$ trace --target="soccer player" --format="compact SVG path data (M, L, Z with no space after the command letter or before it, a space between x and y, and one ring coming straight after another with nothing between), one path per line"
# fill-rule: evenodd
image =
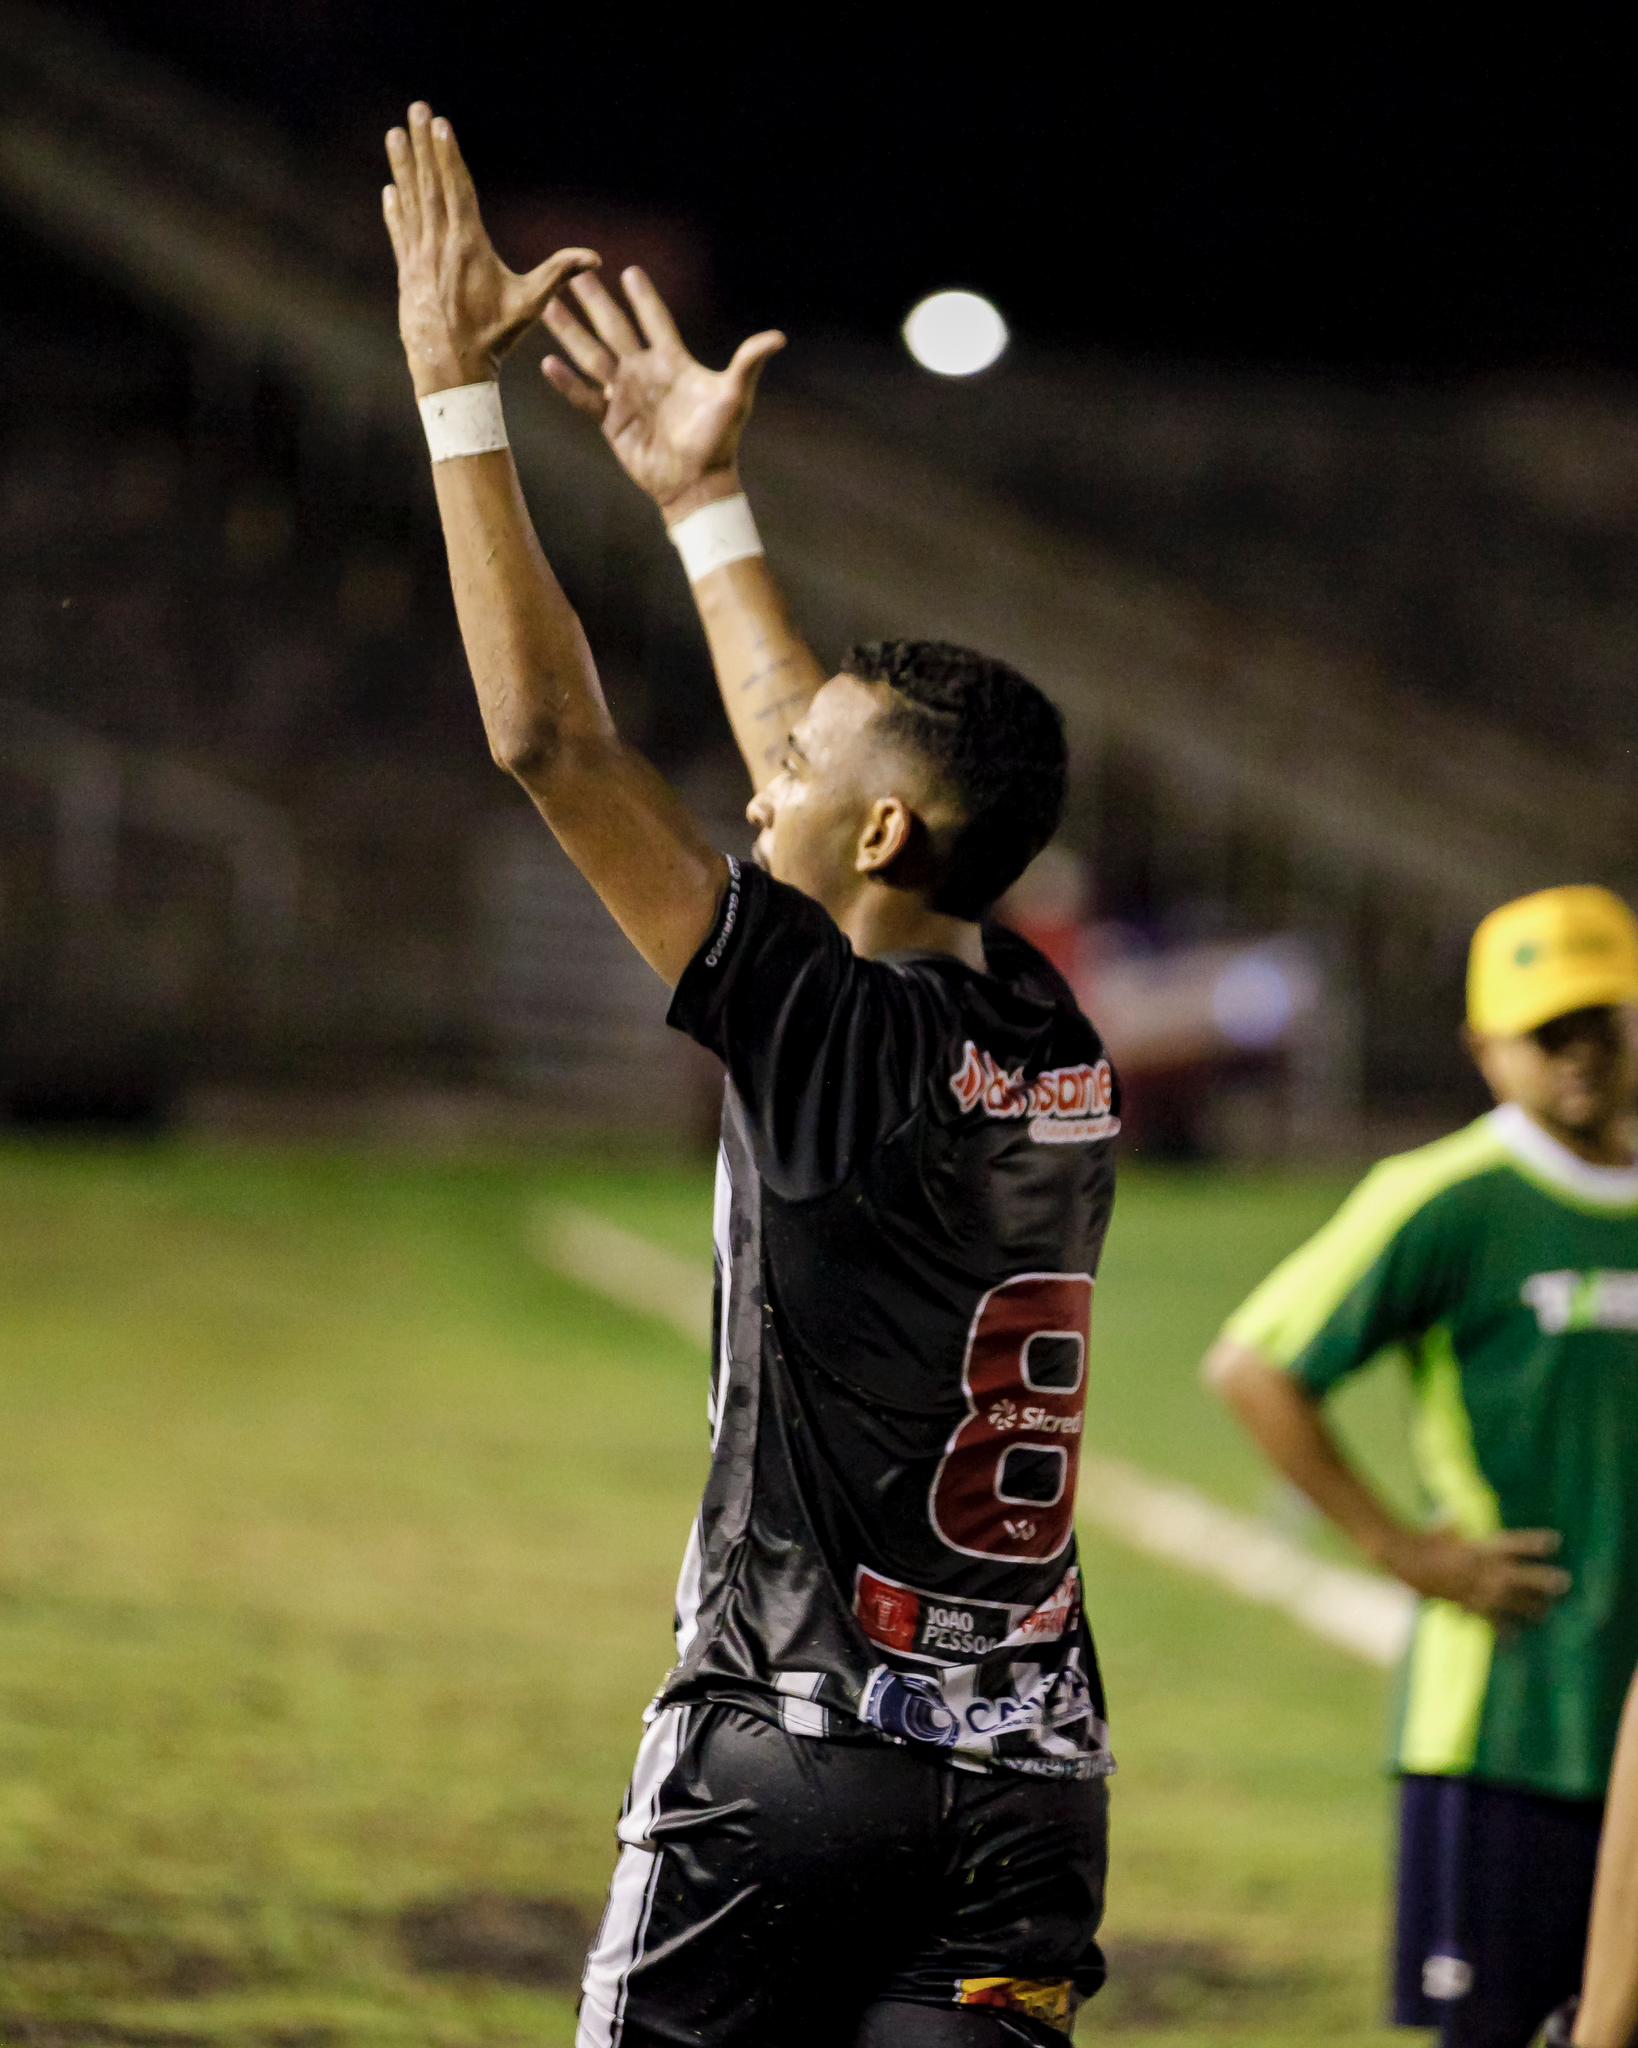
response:
M398 262L401 330L428 434L457 610L490 745L668 988L671 1022L720 1054L728 1074L715 1218L718 1276L709 1481L678 1585L676 1665L653 1707L618 1830L622 1850L581 1998L582 2048L685 2042L767 2048L980 2048L1064 2042L1077 1999L1097 1987L1110 1755L1072 1528L1094 1277L1112 1199L1116 1085L1097 1036L1045 960L982 916L1056 828L1066 772L1061 720L1039 691L1001 663L939 643L858 648L828 679L790 627L732 472L755 375L779 337L759 336L719 375L690 360L647 280L628 272L629 309L590 276L591 252L567 251L520 278L494 257L450 127L418 104L390 138L386 214ZM719 853L659 775L618 737L577 619L546 565L522 499L493 382L499 357L546 304L587 388L554 371L665 510L695 587L736 733L754 775L755 863ZM582 322L565 320L559 289L577 272Z
M1405 1673L1395 1761L1402 1778L1395 2020L1438 2030L1446 2048L1523 2048L1579 1981L1605 1791L1625 1689L1638 1658L1638 1163L1632 1122L1638 1075L1630 1007L1638 998L1638 924L1625 904L1600 888L1547 889L1493 911L1474 934L1468 978L1468 1042L1499 1106L1464 1131L1378 1166L1326 1227L1275 1272L1228 1323L1207 1372L1270 1460L1366 1552L1423 1597ZM1428 1529L1403 1526L1347 1460L1321 1412L1327 1393L1386 1350L1406 1360L1415 1404L1414 1450L1437 1519Z

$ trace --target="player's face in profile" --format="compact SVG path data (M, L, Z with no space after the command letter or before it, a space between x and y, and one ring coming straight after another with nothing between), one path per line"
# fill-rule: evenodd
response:
M859 881L858 850L870 803L885 792L872 786L872 773L880 781L881 751L872 744L870 733L880 702L868 685L839 674L820 689L791 736L776 774L756 793L745 814L757 833L753 857L772 874L834 910Z
M1499 1100L1514 1102L1551 1125L1576 1133L1597 1131L1633 1108L1638 1096L1638 1040L1631 1011L1600 1007L1572 1012L1520 1037L1478 1039L1473 1049L1487 1081Z

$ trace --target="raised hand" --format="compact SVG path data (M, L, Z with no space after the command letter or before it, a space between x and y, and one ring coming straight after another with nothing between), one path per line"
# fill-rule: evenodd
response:
M596 268L599 258L582 247L561 250L527 273L515 274L498 258L480 217L476 193L449 122L418 102L410 108L406 128L394 128L385 139L393 177L383 194L383 209L398 268L400 330L417 395L495 377L504 354L573 275Z
M690 355L660 294L642 270L629 267L622 276L630 311L593 275L574 281L575 310L566 296L548 301L543 321L564 355L547 357L541 366L548 383L598 424L631 479L661 506L678 512L681 500L714 496L718 485L733 486L735 460L763 366L786 342L778 331L764 331L743 343L725 370L711 371Z

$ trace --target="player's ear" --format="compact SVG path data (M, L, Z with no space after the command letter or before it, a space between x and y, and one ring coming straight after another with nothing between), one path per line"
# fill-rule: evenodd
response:
M867 815L856 848L855 871L862 876L885 880L888 869L903 859L915 835L915 818L901 798L890 796L874 800Z

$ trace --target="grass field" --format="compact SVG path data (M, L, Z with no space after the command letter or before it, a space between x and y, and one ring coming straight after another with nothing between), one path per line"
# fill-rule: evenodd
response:
M703 1470L703 1363L679 1337L541 1269L528 1252L526 1215L540 1199L581 1202L673 1249L704 1256L710 1205L705 1169L665 1162L492 1164L204 1151L11 1148L0 1162L0 2044L204 2043L308 2048L570 2042L573 1980L611 1862L611 1827L646 1698L664 1668L674 1571ZM1377 2030L1387 1805L1380 1769L1385 1679L1280 1620L1099 1538L1088 1540L1088 1577L1121 1757L1108 1940L1115 1980L1082 2020L1081 2040L1140 2036L1153 2047L1319 2040L1361 2048L1396 2038ZM1194 1383L1200 1349L1237 1294L1335 1201L1335 1182L1128 1174L1098 1300L1089 1434L1098 1447L1256 1509L1270 1489ZM1391 1474L1391 1407L1366 1394L1354 1426Z

